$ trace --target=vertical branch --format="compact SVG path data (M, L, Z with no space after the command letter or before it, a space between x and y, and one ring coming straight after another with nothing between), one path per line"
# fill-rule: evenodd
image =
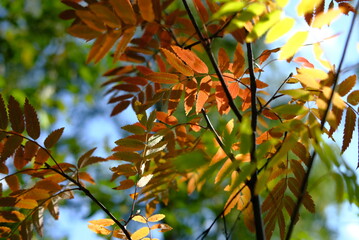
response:
M235 104L233 99L230 94L230 93L226 84L222 73L216 61L211 48L209 39L206 39L203 35L195 20L193 15L188 5L186 0L182 0L188 15L190 19L203 46L206 52L220 82L222 86L226 96L228 100L229 105L231 109L235 114L237 118L241 123L242 119L242 116Z
M344 61L347 50L349 45L349 41L352 33L355 21L359 7L359 0L356 5L355 9L350 26L349 30L341 57L338 68L333 81L332 91L327 103L327 106L322 117L320 127L321 131L323 131L326 121L327 116L329 112L334 95L336 86L337 86L338 80ZM308 168L300 188L300 195L299 195L291 217L290 223L288 229L285 240L290 240L299 211L304 197L306 192L309 178L317 152L313 151L308 164Z
M256 138L257 118L258 114L256 106L257 100L256 93L257 89L256 82L256 78L254 73L253 60L252 46L251 42L246 44L247 50L248 67L249 71L250 79L251 101L251 128L252 134L251 141L250 158L252 163L256 164L257 160L256 155ZM254 219L255 223L256 235L256 239L259 240L265 239L264 227L262 217L260 200L259 196L255 192L255 187L257 180L257 170L252 175L249 182L249 186L251 193L251 200L253 208Z

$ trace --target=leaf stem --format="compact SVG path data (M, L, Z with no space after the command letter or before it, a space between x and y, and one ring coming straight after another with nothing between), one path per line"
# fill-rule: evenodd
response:
M210 40L205 38L202 33L194 18L194 17L188 5L186 0L182 0L183 3L185 7L187 13L190 19L203 46L211 63L222 86L228 101L230 107L233 111L237 118L241 123L242 119L242 116L235 104L233 98L232 98L224 79L223 75L216 61L211 48L210 44Z
M359 10L359 0L356 5L355 9L349 29L349 30L341 57L338 68L334 77L331 95L328 100L326 108L322 117L320 127L321 131L323 131L326 121L327 116L329 112L334 95L336 86L337 86L338 80L344 61L347 50L349 45L349 41L352 34L353 29L358 10ZM313 166L314 160L318 152L314 151L313 152L308 163L308 168L306 173L304 176L303 181L300 188L300 193L293 211L288 229L285 240L290 240L293 231L297 216L298 216L301 205L306 192L310 174Z

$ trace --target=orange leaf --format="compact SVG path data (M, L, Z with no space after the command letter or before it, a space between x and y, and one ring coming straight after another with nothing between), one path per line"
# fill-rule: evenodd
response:
M233 73L236 78L238 78L242 76L244 72L245 66L245 62L244 53L242 48L241 43L238 43L236 49L234 57L233 69Z
M118 186L112 189L119 190L125 190L130 188L134 186L135 184L135 182L131 179L128 179L121 181L119 186Z
M303 204L304 206L309 212L314 213L315 213L315 206L314 202L312 198L307 191L304 195L303 200Z
M353 133L355 129L356 121L357 121L355 112L353 111L351 107L348 107L346 115L344 130L343 142L341 152L343 153L348 147L351 141Z
M179 79L177 75L169 73L159 72L155 72L145 75L145 78L151 81L156 83L169 84L174 84L179 82Z
M113 7L116 13L121 19L125 24L131 25L135 25L137 21L136 20L136 16L132 7L132 5L130 1L128 0L109 0L109 2Z
M84 23L90 28L98 32L102 32L106 31L106 26L104 26L103 22L99 20L99 19L95 14L88 10L76 10L76 14L81 20Z
M99 62L111 49L112 47L115 43L120 37L122 33L121 30L113 30L115 31L110 31L104 34L97 38L97 39L93 45L86 61L88 63L94 60L95 63Z
M48 191L49 192L56 192L62 189L62 187L58 184L52 181L47 179L42 179L44 180L41 180L35 184L34 188L43 189Z
M342 82L338 85L338 89L337 91L340 96L344 96L355 86L356 80L356 74L352 75L347 78Z
M135 27L131 27L127 29L123 32L123 35L121 39L117 45L116 49L114 53L114 60L120 59L121 56L124 52L127 46L130 42L135 33L136 28Z
M23 147L22 149L21 147L17 149L15 153L14 160L14 166L19 170L23 168L28 162L25 158Z
M29 209L33 209L37 207L38 207L38 202L36 200L30 199L19 199L14 206L18 208Z
M147 227L143 227L139 229L131 235L131 239L134 240L139 240L143 238L149 234L150 233L150 229Z
M195 71L199 73L208 73L208 68L206 64L193 52L191 50L183 49L177 46L173 46L175 45L171 46L175 53L190 67Z
M7 237L11 232L11 229L7 227L3 226L0 226L0 237L3 238Z
M207 101L209 97L212 84L212 81L210 76L205 76L205 77L201 79L201 81L197 97L196 108L196 113L198 114L200 112L204 105Z
M90 28L86 25L81 23L78 23L71 26L67 29L67 33L68 33L73 36L76 37L84 39L88 41L98 37L101 33Z
M60 128L60 129L55 130L48 135L49 136L45 139L44 144L46 148L50 148L54 146L57 143L61 136L64 130L64 128Z
M219 112L221 115L224 114L228 113L230 109L229 107L228 100L221 85L217 85L216 88L215 96L216 98L217 108Z
M158 120L167 124L172 125L176 125L178 122L177 118L174 116L170 116L166 113L164 112L156 111L156 116L157 120Z
M38 168L42 166L48 159L49 158L49 154L42 148L40 148L37 152L35 160L35 167Z
M158 231L163 232L171 231L173 228L166 224L160 223L162 224L155 224L150 228L153 229L161 229Z
M3 98L1 94L0 95L0 128L2 129L6 129L8 124L8 117L5 103Z
M114 14L114 12L105 5L100 3L93 3L89 5L89 7L93 13L94 12L96 16L100 19L107 25L112 28L117 28L121 27L121 22L119 18Z
M109 235L112 231L109 230L99 225L91 224L89 224L88 227L89 229L98 234L107 235Z
M186 83L185 92L185 112L187 116L189 112L190 112L193 106L196 99L197 86L197 82L195 78L191 78L193 79L189 79Z
M306 58L302 57L297 57L293 59L293 61L299 63L303 63L303 66L306 67L310 68L314 68L314 65L307 60Z
M138 0L137 2L139 7L140 13L143 19L148 22L153 22L155 19L155 15L153 9L152 0Z
M115 222L111 219L98 219L100 220L95 220L87 221L90 223L96 225L105 227L106 226L111 226L115 224Z
M93 179L89 173L85 172L79 172L78 175L79 179L86 181L92 184L95 184L95 180Z
M12 129L16 132L21 133L23 132L25 127L23 114L19 103L14 97L10 96L9 98L8 107L9 114L9 118L11 125Z
M162 53L164 54L166 58L168 63L178 71L184 75L187 76L193 76L194 74L194 73L191 68L187 65L184 64L181 59L180 59L173 53L166 49L162 48L161 49Z
M168 114L170 115L174 114L173 113L176 109L180 100L184 87L185 86L181 83L179 83L172 87L168 103Z
M25 120L26 126L26 130L28 134L31 138L36 139L40 136L40 126L36 111L35 110L32 105L28 102L28 99L25 100L24 109Z
M165 218L165 215L163 214L157 214L150 216L147 220L150 222L156 222L160 221Z
M20 184L18 180L18 177L15 175L10 175L6 177L5 176L5 180L12 192L16 191L20 189Z
M17 211L0 211L0 222L7 223L14 223L19 222L25 219L25 216L21 213Z
M229 67L230 60L224 48L220 48L218 52L218 65L220 69L222 72L226 71Z
M280 49L281 48L277 48L269 50L264 50L258 58L259 59L259 63L260 65L269 58L271 54L279 51Z
M348 96L347 99L348 103L352 104L353 105L357 105L359 102L359 90L354 90L356 91L352 91Z

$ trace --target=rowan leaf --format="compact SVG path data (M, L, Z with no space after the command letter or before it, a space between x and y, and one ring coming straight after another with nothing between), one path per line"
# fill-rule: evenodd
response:
M24 220L25 218L25 216L21 213L17 211L0 211L0 222L5 223L16 223Z
M344 96L355 86L356 82L356 78L357 78L355 74L353 75L352 75L347 78L342 82L338 85L338 89L337 91L340 96Z
M115 222L111 219L98 219L100 220L95 220L87 221L91 224L97 225L105 227L106 226L111 226L115 224Z
M50 157L48 152L45 149L41 148L37 151L37 153L35 159L35 168L38 168L42 166L49 158Z
M5 176L5 180L12 192L14 192L20 190L20 183L18 177L15 175L10 175L6 177Z
M348 95L347 100L349 104L350 102L350 104L355 106L356 105L359 103L359 90L354 90L356 91L353 91Z
M185 93L185 112L187 116L192 109L194 105L196 99L197 87L197 82L195 78L191 78L186 82Z
M145 78L155 83L168 84L175 84L179 82L179 78L178 75L173 74L169 73L159 72L155 72L145 75Z
M44 207L38 207L34 212L32 216L32 222L34 225L37 232L40 236L41 237L43 237L44 221Z
M130 188L134 186L135 186L135 182L131 179L128 179L121 181L119 186L118 186L112 189L119 190L125 190Z
M120 41L119 42L116 47L116 49L114 53L114 61L120 59L121 55L124 53L127 46L129 44L135 33L136 29L135 27L131 27L124 30L124 31ZM123 0L126 1L128 0Z
M139 229L132 234L131 237L132 240L139 240L143 238L149 234L150 233L150 229L147 227L143 227Z
M93 224L88 224L88 228L92 231L98 234L107 235L111 234L112 231L109 230L102 226Z
M137 21L136 18L136 16L131 3L129 0L109 0L109 2L113 7L116 13L125 24L131 25L135 25Z
M275 24L280 20L281 11L277 10L275 10L261 17L259 21L255 24L253 28L247 36L246 38L246 42L252 42L259 38Z
M57 129L50 133L44 141L44 144L46 148L50 148L54 146L59 140L63 133L64 129L65 128L59 128L61 129Z
M134 124L132 125L126 125L122 127L120 127L128 132L138 135L142 135L145 134L145 130L144 127L139 126L139 125Z
M180 58L191 68L195 71L199 73L208 73L208 68L206 64L192 51L188 49L183 49L177 46L173 45L174 46L171 46L174 51L178 56Z
M166 224L160 223L162 224L155 224L150 228L153 229L161 229L158 231L163 232L171 231L173 228Z
M226 50L224 48L220 48L218 52L218 65L221 71L223 72L227 70L229 66L230 60L227 53L226 54Z
M303 66L310 68L314 68L314 65L307 60L306 58L302 57L297 57L293 59L293 62L302 63L303 63Z
M301 68L297 69L298 74L294 75L293 77L299 80L302 84L303 85L309 88L315 89L319 89L321 87L320 86L319 82L325 80L329 78L329 75L325 72L319 69L304 68Z
M169 64L182 74L186 76L193 76L194 74L194 73L191 68L187 65L184 64L181 59L180 59L173 53L166 49L162 48L161 49L162 53L164 54Z
M130 101L123 101L119 103L113 108L113 109L110 116L114 116L122 112L130 105Z
M236 78L237 78L241 77L244 73L245 65L245 59L243 49L241 44L239 42L236 47L236 48L234 56L234 62L232 67L233 69L233 73Z
M148 22L153 22L155 19L155 14L153 10L153 7L152 0L138 0L138 5L140 12L141 15L144 20Z
M14 165L17 170L21 170L29 161L26 160L25 157L24 151L22 147L21 147L17 148L17 149L15 153L14 160Z
M347 110L345 122L344 131L343 142L341 151L342 153L347 149L350 144L354 130L355 130L356 122L357 121L355 112L353 111L351 107L348 107Z
M137 222L143 223L147 223L147 219L143 216L139 215L136 215L131 218L131 219Z
M196 112L197 114L200 112L204 105L207 101L210 95L210 91L212 86L212 81L210 76L205 76L205 77L201 79L201 80L197 97L196 106Z
M230 2L225 3L216 13L211 16L211 19L217 19L223 16L228 15L235 12L240 12L246 5L246 3L245 2L235 1L234 2L230 1Z
M330 9L326 12L322 12L315 16L314 21L313 21L311 26L314 28L321 28L326 25L329 25L343 12L339 9Z
M165 215L163 214L157 214L153 215L149 217L148 217L147 221L148 219L148 222L156 222L160 221L165 218Z
M7 138L7 140L4 145L3 148L3 150L1 154L1 158L0 158L2 162L6 160L8 158L14 154L17 149L21 144L23 139L22 138L22 137L15 135L11 135L11 136Z
M12 96L9 97L8 106L9 118L11 125L12 130L18 133L22 133L24 131L25 127L24 118L19 102Z
M295 20L292 18L287 17L287 18L282 19L273 26L268 32L266 36L265 42L268 43L274 42L275 41L286 33L294 26Z
M131 162L135 162L142 159L142 156L136 152L115 152L114 155L118 160L122 160Z
M8 124L8 116L6 106L3 98L1 94L0 95L0 128L2 129L6 129Z
M106 31L106 26L104 26L103 22L98 19L96 15L92 12L88 10L77 9L76 11L76 15L80 18L82 22L86 24L89 28L98 32L102 32Z
M68 33L73 36L76 37L87 40L88 41L98 37L101 35L101 32L94 30L87 26L86 24L79 23L71 26L67 29L67 33Z
M303 205L309 212L314 213L315 213L315 204L312 198L309 194L307 191L304 195L302 202L303 200Z
M100 19L108 26L112 28L119 28L121 27L121 23L120 19L116 16L112 10L104 4L98 3L93 3L89 5L89 9L93 12L94 12L96 16Z
M308 36L308 32L306 31L299 31L292 36L281 49L280 56L279 54L279 59L285 60L291 57L298 52L298 49L303 45L306 40Z
M35 110L31 104L29 103L28 99L25 100L24 109L25 120L26 126L26 130L28 134L31 138L36 139L40 136L40 125L37 114Z

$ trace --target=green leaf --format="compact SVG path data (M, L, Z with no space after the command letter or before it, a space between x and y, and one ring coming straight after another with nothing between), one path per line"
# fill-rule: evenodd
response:
M274 25L267 33L265 42L268 43L269 43L273 42L282 36L286 33L294 26L295 20L292 18L284 18Z
M251 126L250 118L244 117L240 125L240 153L244 154L250 152L251 146L252 133Z
M301 31L303 32L298 32L292 36L282 48L280 54L279 59L284 60L289 58L293 56L304 43L306 40L308 36L308 32L306 31Z
M203 155L204 155L202 151L198 150L194 150L196 151L189 152L178 156L173 160L173 164L175 165L175 169L181 172L182 171L190 171L191 169L195 169L207 163L207 162Z
M233 13L241 11L246 5L244 2L245 1L232 1L224 4L216 13L212 15L211 19L218 19L223 16L232 14Z

